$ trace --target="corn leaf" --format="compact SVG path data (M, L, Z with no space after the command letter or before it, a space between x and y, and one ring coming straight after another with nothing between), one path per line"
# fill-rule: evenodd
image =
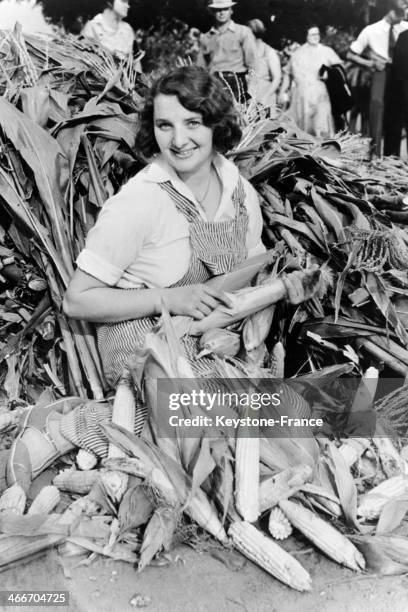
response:
M68 178L68 166L66 157L56 141L44 130L9 103L4 98L0 98L0 124L4 132L32 170L34 174L38 191L49 218L57 249L61 254L62 259L69 275L73 274L72 253L63 212L64 208L63 194L65 190Z

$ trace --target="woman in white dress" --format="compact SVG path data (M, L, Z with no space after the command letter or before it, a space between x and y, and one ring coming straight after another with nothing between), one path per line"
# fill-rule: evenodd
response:
M257 61L256 72L249 81L249 94L254 98L262 105L269 109L271 118L276 118L276 92L280 84L282 74L279 55L274 49L264 42L263 37L265 33L265 27L262 21L258 19L253 19L247 23L248 27L252 30L256 40L257 52Z
M320 43L320 29L314 26L307 29L307 41L294 52L284 70L284 75L279 95L279 102L284 105L288 100L287 93L293 80L294 86L292 90L289 111L300 128L314 136L321 137L331 137L334 133L334 126L331 105L326 85L319 75L320 68L324 65L328 67L342 62L333 49Z

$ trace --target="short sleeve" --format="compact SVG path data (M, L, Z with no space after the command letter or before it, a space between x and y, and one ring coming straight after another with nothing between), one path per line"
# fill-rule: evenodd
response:
M247 238L248 257L252 257L266 251L264 244L262 242L261 237L263 226L263 220L258 195L255 190L249 182L245 180L244 183L246 195L246 204L249 217L249 222Z
M331 47L327 47L327 52L328 56L327 61L328 61L328 65L331 66L342 63L342 61L338 55Z
M355 41L351 43L350 48L352 52L357 54L360 55L364 52L368 45L368 33L367 28L364 28L361 32L358 37Z
M81 32L81 35L89 38L95 38L95 32L94 30L92 21L88 21L83 28Z
M110 286L116 285L125 271L136 259L146 236L150 230L149 216L146 212L146 207L139 203L130 190L125 187L121 192L107 201L101 211L98 220L87 236L85 247L78 256L76 263L80 269Z

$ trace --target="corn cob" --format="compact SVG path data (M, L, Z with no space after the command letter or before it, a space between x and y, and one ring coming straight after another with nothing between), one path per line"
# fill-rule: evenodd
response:
M309 539L321 550L331 558L339 563L356 571L359 571L365 567L365 562L364 558L354 545L350 541L331 525L309 510L300 504L287 500L283 500L278 503L292 525L300 531Z
M230 526L228 534L232 540L233 544L241 553L273 576L291 587L300 591L307 591L311 590L311 580L310 576L300 563L278 545L252 525L244 521L242 522L235 522Z
M134 429L136 407L132 381L129 372L126 371L120 380L117 387L112 410L112 423L119 425L133 433ZM108 457L123 457L127 455L124 452L111 443L109 446Z
M259 490L259 497L260 511L263 512L276 506L281 499L286 499L297 492L306 482L312 478L313 474L313 469L309 466L304 466L298 465L298 466L284 470L272 477L266 479L260 483Z
M0 514L4 512L20 515L24 513L26 502L26 495L24 491L21 486L17 483L8 488L4 491L0 498Z
M259 187L259 191L265 198L267 202L271 207L274 212L285 215L285 209L284 204L282 198L277 190L272 187L267 183L263 183Z
M66 491L85 495L90 492L95 483L98 481L100 474L98 470L72 470L68 469L61 472L54 478L53 483L58 489Z
M77 454L76 459L77 466L79 470L92 470L96 465L98 461L97 457L92 453L84 449L80 449Z
M242 332L242 336L245 348L248 351L256 349L259 345L263 343L268 335L271 326L275 311L276 305L274 304L254 313L247 318L244 324Z
M388 479L372 489L370 492L362 496L358 507L357 514L367 520L371 520L377 518L386 504L391 500L400 498L408 493L408 477L404 475L399 475Z
M293 530L291 525L289 521L282 511L277 505L271 510L269 519L268 528L269 532L274 539L278 540L282 540L288 538L291 534Z
M220 541L227 544L228 539L224 529L219 519L215 506L211 503L202 489L198 489L196 493L192 499L184 509L185 513L189 515L198 525L207 531Z
M236 442L235 457L235 501L237 510L244 520L250 523L256 521L260 513L259 502L259 477L260 445L258 437L249 437L249 432L243 433L243 435L239 435Z
M317 485L310 483L306 483L300 487L300 491L307 493L309 499L314 506L335 517L339 517L342 515L342 511L339 498L335 494L328 491L322 486Z
M272 376L276 378L284 378L284 372L285 350L283 345L281 341L275 343L271 352L270 353L270 362L269 369Z
M201 336L199 346L201 350L197 356L198 359L206 355L214 354L220 357L229 356L235 356L239 352L240 346L240 335L225 329L216 328L207 331Z
M110 498L115 502L120 502L123 496L127 489L129 479L128 475L123 472L119 471L103 470L100 475L100 481L107 493Z
M57 487L53 485L49 485L42 488L33 501L29 509L27 514L31 515L36 514L47 514L51 512L59 503L61 498L60 493Z
M193 322L189 328L189 334L196 336L201 335L209 329L217 327L225 327L243 319L255 312L279 301L287 295L286 287L281 279L277 278L265 285L246 288L233 293L226 294L231 302L231 307L227 309L224 305L220 305L202 320ZM320 280L320 270L305 272L302 278L302 283L310 287L317 286Z

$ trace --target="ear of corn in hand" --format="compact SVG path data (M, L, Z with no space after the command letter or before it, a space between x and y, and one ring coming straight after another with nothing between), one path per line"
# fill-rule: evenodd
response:
M334 527L300 504L287 500L283 500L279 502L279 506L292 525L317 546L322 551L328 556L339 563L356 571L366 568L364 558L354 545Z
M26 502L26 495L24 491L21 486L17 482L4 491L0 498L0 513L10 513L20 515L24 513Z
M311 590L311 578L309 574L297 560L284 550L270 538L265 535L248 522L243 521L241 522L234 522L230 527L228 533L233 543L234 547L251 560L273 576L294 589L301 591L307 591Z

